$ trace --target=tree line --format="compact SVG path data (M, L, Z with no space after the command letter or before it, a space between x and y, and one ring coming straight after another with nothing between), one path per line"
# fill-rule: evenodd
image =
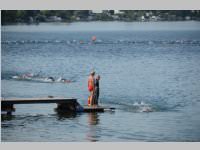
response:
M198 10L121 10L120 13L115 13L115 11L113 10L105 10L100 13L94 13L93 11L89 10L2 10L1 13L1 19L2 25L6 24L19 23L35 23L53 21L61 21L65 22L82 21L95 21L99 20L106 21L111 21L115 20L124 21L150 21L154 20L167 21L188 20L200 20L200 11ZM54 15L54 18L50 18L53 17Z

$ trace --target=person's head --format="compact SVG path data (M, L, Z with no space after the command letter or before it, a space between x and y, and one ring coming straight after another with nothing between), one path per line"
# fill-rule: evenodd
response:
M99 80L100 80L100 75L97 75L96 79Z
M90 75L94 76L95 75L95 71L91 71Z

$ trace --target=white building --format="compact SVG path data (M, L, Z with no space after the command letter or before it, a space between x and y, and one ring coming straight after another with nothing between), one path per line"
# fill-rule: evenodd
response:
M152 16L151 19L153 21L157 21L157 17L156 16Z
M143 16L141 16L141 21L145 21L145 17Z
M190 16L186 16L185 19L186 20L191 20L191 17Z
M52 21L53 22L62 21L62 18L60 17L54 16L50 16L47 20L51 22Z
M114 14L123 14L125 13L119 10L114 10Z
M92 13L97 14L102 13L104 11L102 10L92 10Z

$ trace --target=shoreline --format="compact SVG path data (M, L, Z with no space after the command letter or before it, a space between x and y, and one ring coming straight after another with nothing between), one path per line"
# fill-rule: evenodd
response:
M43 24L55 25L62 24L62 25L65 24L83 23L159 23L164 22L162 23L167 22L178 22L176 23L181 22L200 22L199 20L173 20L169 21L171 20L154 21L117 21L119 20L111 21L107 21L97 20L95 21L80 21L64 22L65 21L59 22L43 22L35 23L37 22L31 23L22 22L10 23L5 23L0 25L3 26L8 26L23 25L31 25L29 26L33 25L37 26Z
M35 25L37 24L27 24L21 23L17 24L13 24L1 26L2 32L56 32L65 32L63 31L70 32L80 31L83 32L90 32L111 31L169 31L174 30L172 31L189 30L195 30L199 31L199 21L160 21L152 22L154 21L145 22L137 21L133 22L115 21L96 21L86 22L80 21L78 22L73 22L69 23L65 22L45 22Z

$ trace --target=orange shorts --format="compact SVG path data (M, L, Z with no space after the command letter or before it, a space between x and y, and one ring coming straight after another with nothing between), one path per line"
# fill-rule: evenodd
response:
M90 92L93 91L93 86L89 86L88 89Z

